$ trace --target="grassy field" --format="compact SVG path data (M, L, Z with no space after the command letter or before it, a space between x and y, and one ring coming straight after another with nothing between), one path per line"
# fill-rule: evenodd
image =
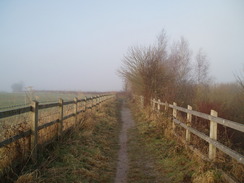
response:
M81 92L51 92L45 91L47 92L42 91L44 92L33 92L32 100L36 100L40 102L40 103L49 102L54 102L58 101L59 98L61 98L65 101L72 100L75 98L73 97L82 98L85 96L89 96L92 94L87 94L85 95ZM2 110L12 108L17 105L21 105L30 104L30 99L27 97L25 92L14 93L0 92L0 110Z

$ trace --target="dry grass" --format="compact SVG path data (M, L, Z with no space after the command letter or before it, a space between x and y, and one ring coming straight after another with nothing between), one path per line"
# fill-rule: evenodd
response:
M217 149L217 157L215 161L213 166L221 170L223 170L229 175L233 178L240 182L244 182L244 166L240 163L239 163L234 159ZM185 138L186 130L183 128L177 125L175 131L178 137L176 138L172 133L172 119L169 118L168 114L162 113L158 114L157 112L153 112L156 114L150 116L154 116L147 119L152 120L157 122L157 128L162 129L164 136L168 138L169 139L177 139L179 143L183 144L182 143ZM209 144L205 141L197 136L193 134L191 134L191 141L189 145L193 146L195 148L202 153L201 154L208 158L208 152ZM209 135L209 121L205 120L199 120L197 117L193 118L192 126L199 131L206 134L207 135ZM218 131L218 137L219 141L225 145L230 148L233 148L234 145L232 144L225 131ZM182 117L181 115L176 116L183 122L186 123L186 116ZM235 148L233 149L242 154L243 153L243 149L239 149ZM150 109L146 109L141 112L146 113L151 112ZM193 152L189 149L189 157L192 157ZM218 175L220 174L218 170L216 170ZM170 111L170 114L172 114L172 111ZM198 158L195 155L194 158ZM187 147L186 145L183 146Z
M30 149L30 136L22 138L0 149L0 177L7 173L13 171L14 173L17 165L18 167L17 169L21 169L19 166L25 165L30 159L31 150ZM1 126L0 127L1 130L0 135L0 141L7 139L26 131L30 130L31 118L32 117L31 112L7 118L0 121ZM57 137L58 125L54 123L54 125L42 129L38 131L38 144L41 146L45 145L49 143ZM57 107L52 107L54 108L39 110L39 118L38 125L40 126L54 120L58 119L59 115L59 111ZM74 121L73 117L63 121L64 128L62 129L65 131L74 126ZM74 112L74 104L64 106L64 115L68 115ZM82 114L77 117L81 122ZM84 106L79 106L79 111Z
M193 154L191 151L184 148L184 145L179 142L172 133L172 123L166 114L161 115L155 114L149 109L144 109L141 111L136 108L132 105L133 110L135 115L135 119L137 122L136 129L137 138L140 143L136 143L133 145L140 144L140 148L132 147L132 151L137 151L135 150L142 149L139 151L146 151L146 154L151 157L150 161L152 165L154 180L158 180L155 182L173 182L177 183L184 182L201 182L199 183L208 182L214 182L218 183L221 182L225 182L222 178L220 172L210 163L205 162L197 156L193 156ZM132 171L129 176L133 182L147 182L147 179L140 181L140 175L143 175L145 171L136 163L132 162L131 169ZM148 163L142 155L141 159L136 160L136 162L141 161L141 165ZM133 153L132 158L136 159L139 153ZM133 171L134 168L137 171Z
M221 180L220 177L220 172L219 172L215 170L208 170L210 171L205 171L199 174L198 176L194 177L193 178L192 182L195 183L214 183L218 181L216 180Z
M83 117L84 121L74 130L66 134L62 141L54 144L45 150L43 157L38 161L42 162L35 168L28 167L22 172L17 181L19 183L25 182L27 180L37 182L112 182L115 175L116 162L118 146L119 120L119 115L118 111L119 103L117 102L104 104L101 110L86 113ZM31 172L39 172L34 174Z

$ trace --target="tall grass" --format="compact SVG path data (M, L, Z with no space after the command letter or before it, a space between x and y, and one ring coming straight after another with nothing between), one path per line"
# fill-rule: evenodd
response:
M74 129L67 133L62 140L49 146L49 148L45 149L43 155L39 160L38 165L33 167L29 165L23 169L17 181L18 183L29 182L112 182L114 178L115 172L118 146L119 122L119 102L110 103L110 102L103 105L98 111L88 112L83 117L84 120Z
M152 161L154 162L154 170L158 172L158 174L164 175L162 181L159 180L158 182L198 182L203 183L207 182L211 183L218 182L227 182L223 177L222 171L218 169L218 167L210 162L204 161L185 146L172 132L172 122L167 114L162 114L154 113L150 108L146 108L142 110L138 110L138 108L133 104L132 106L135 116L137 123L137 128L136 130L138 134L141 147L154 157ZM137 172L133 172L130 176L133 182L139 182L138 170ZM192 141L200 146L204 145L198 141L198 139L193 138ZM179 128L176 128L177 132L181 132ZM138 166L134 165L132 166L138 168ZM239 180L244 180L239 177L238 176ZM144 162L143 158L141 161Z
M30 160L31 152L30 142L31 140L29 135L28 137L22 138L4 147L0 148L0 177L4 175L7 172L11 171L11 169L20 166L25 162ZM0 119L0 141L7 139L9 139L14 136L30 130L30 126L32 121L32 116L31 112L27 113ZM43 147L49 143L57 137L58 129L58 124L54 124L46 128L44 128L38 131L38 146ZM39 110L38 119L38 126L43 125L51 121L57 120L59 117L59 107L54 107L52 108ZM75 125L75 121L73 117L67 119L63 121L63 130L64 132L68 130ZM74 105L70 104L64 106L64 115L68 115L74 112ZM85 109L82 101L78 106L78 110ZM77 117L79 122L81 120L82 114Z

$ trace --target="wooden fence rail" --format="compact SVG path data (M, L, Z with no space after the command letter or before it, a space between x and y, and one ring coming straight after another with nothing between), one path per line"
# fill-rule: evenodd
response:
M80 99L74 98L74 100L72 101L68 101L64 102L63 99L59 99L59 101L55 103L45 104L40 104L36 101L33 101L32 105L27 107L24 107L16 109L4 111L0 111L0 119L2 119L18 115L29 112L33 113L32 114L32 119L30 122L30 130L24 131L26 132L21 132L18 134L2 141L0 143L0 148L4 147L22 138L29 137L30 135L30 149L33 161L37 161L38 147L38 131L51 126L55 124L58 124L58 132L56 136L61 137L63 133L63 121L69 118L74 117L74 123L76 126L77 122L77 115L89 109L91 110L105 101L115 96L113 95L98 95L100 96L90 97L85 97L84 99ZM59 115L58 119L53 120L39 126L38 123L39 119L38 117L40 110L45 109L51 108L54 107L58 107L59 111ZM73 113L64 116L64 106L74 104L74 109ZM82 106L84 108L80 110L78 110L78 106Z
M209 146L208 159L213 160L217 159L216 158L216 148L238 161L239 163L244 164L244 156L241 154L233 150L221 143L217 140L217 124L219 124L233 129L239 131L243 133L244 131L244 126L243 124L232 121L218 117L217 116L217 112L213 110L211 110L211 115L192 110L192 107L188 105L188 108L179 107L175 102L173 104L169 104L166 102L162 102L158 99L159 100L153 99L151 99L151 104L152 110L156 111L160 111L161 107L159 106L164 106L164 111L167 112L169 107L170 108L171 108L173 112L172 129L175 134L175 131L176 125L180 125L182 127L186 130L185 138L184 140L189 144L191 140L190 135L194 134L199 137L203 140L209 143ZM191 127L192 120L192 116L196 116L210 121L210 131L209 136L208 136L201 132ZM186 123L182 122L177 115L179 111L182 112L186 113ZM139 102L141 108L144 106L143 101L144 101L142 96L138 96Z

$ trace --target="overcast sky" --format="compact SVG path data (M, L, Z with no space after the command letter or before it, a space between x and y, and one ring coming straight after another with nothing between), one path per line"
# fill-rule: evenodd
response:
M127 51L128 47L135 45L148 45L153 43L161 30L165 29L171 41L177 40L183 35L189 42L191 49L195 52L201 48L207 53L211 68L211 73L217 82L229 82L235 80L233 73L240 72L244 64L244 0L238 0L158 0L136 0L110 1L104 0L90 1L46 0L39 1L27 0L0 0L0 91L10 91L12 83L23 81L26 86L32 86L36 89L99 91L122 90L122 81L117 75L117 71L121 64L121 60Z

